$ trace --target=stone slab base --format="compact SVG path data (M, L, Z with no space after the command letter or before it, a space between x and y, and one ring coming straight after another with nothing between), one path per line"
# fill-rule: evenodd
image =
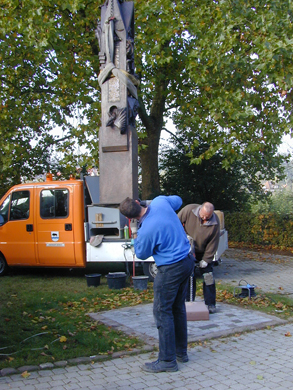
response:
M207 307L204 302L186 302L187 321L198 321L209 320L209 312Z

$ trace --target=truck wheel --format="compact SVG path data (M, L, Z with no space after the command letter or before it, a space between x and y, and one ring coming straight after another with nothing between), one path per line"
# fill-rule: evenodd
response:
M155 263L156 262L144 262L143 265L143 271L145 275L149 277L149 281L152 282L153 282L156 276L157 272L157 267Z
M0 276L4 276L7 272L8 268L6 261L3 255L0 255Z

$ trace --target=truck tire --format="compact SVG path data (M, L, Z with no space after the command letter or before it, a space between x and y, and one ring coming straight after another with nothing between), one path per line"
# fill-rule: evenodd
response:
M6 261L3 255L0 254L0 276L4 276L7 272L8 268Z
M156 276L157 272L157 267L155 263L156 262L143 262L143 271L145 275L149 277L149 281L152 282L153 282Z

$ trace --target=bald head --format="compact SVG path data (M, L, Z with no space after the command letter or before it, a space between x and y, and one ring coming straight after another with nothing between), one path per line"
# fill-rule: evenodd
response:
M214 211L214 207L212 203L208 202L204 202L206 203L203 203L200 209L199 215L202 220L205 221L209 220L211 218Z

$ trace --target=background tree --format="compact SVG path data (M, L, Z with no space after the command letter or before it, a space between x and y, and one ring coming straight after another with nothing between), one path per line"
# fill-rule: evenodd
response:
M100 94L97 81L97 74L99 69L97 41L94 35L97 15L99 14L99 2L53 1L15 1L5 0L1 3L0 14L0 128L1 133L0 148L2 152L0 158L2 177L2 187L19 182L21 177L31 178L49 170L57 171L61 170L64 174L75 173L76 166L85 164L98 165L98 142L97 131L99 120L99 98ZM78 153L78 147L86 147L87 153ZM61 156L58 162L51 158L53 154Z
M188 138L186 133L178 137L172 137L173 144L163 150L160 157L161 179L161 184L163 192L167 194L178 194L182 197L184 205L191 203L202 203L206 201L212 202L216 208L225 211L242 211L249 210L251 205L257 201L263 201L270 196L262 191L262 181L264 177L282 177L283 168L280 166L280 157L275 157L271 153L271 159L269 164L269 156L267 156L265 167L260 159L256 166L257 156L246 156L242 161L236 160L226 169L221 165L226 155L221 151L217 152L214 156L207 160L203 160L200 165L190 163L190 160L195 156L203 154L208 150L209 146L200 139ZM193 147L195 140L198 145L196 148ZM255 163L251 164L252 159Z
M292 130L292 62L290 58L292 54L292 12L285 1L208 1L204 2L196 1L173 2L161 1L140 3L138 15L139 27L146 23L141 42L142 57L141 69L149 83L144 84L144 91L141 95L148 114L149 123L141 117L147 133L146 143L150 146L141 153L143 174L148 160L156 161L156 143L159 138L163 120L162 113L171 115L179 133L189 131L198 136L194 138L194 148L200 138L209 145L208 149L192 158L191 162L198 164L204 159L209 159L219 151L223 152L222 166L227 167L235 160L241 161L250 158L252 165L254 157L260 160L272 156L276 145L280 144L282 134ZM153 162L152 171L152 184L149 180L142 189L149 188L142 196L155 193L158 188L156 171ZM156 29L151 28L156 23Z
M259 151L263 159L271 153L263 153L265 148L273 154L275 145L280 144L283 133L290 133L292 128L292 11L286 0L238 0L208 1L184 0L180 2L168 0L135 0L135 23L135 61L141 81L139 96L140 105L138 127L141 137L142 197L149 198L160 192L158 161L158 150L161 132L167 118L171 116L179 132L191 131L198 136L194 138L195 148L200 137L210 147L198 155L193 155L192 162L197 164L221 151L223 155L222 166L226 169L234 160L244 161L247 154L254 159ZM36 165L32 159L35 151L42 150L51 156L53 148L65 158L58 166L66 172L79 164L98 165L98 131L100 118L99 91L97 80L99 69L97 40L94 33L103 1L79 0L29 0L23 1L3 0L0 9L0 122L2 159L0 163L4 170L9 166L9 160L15 147L13 140L15 135L23 147L29 144L34 146L26 161L32 175L45 169L52 163L48 158ZM86 146L88 153L76 155L71 151L75 145ZM15 176L9 177L12 181L23 175L22 168L15 166ZM53 135L57 126L62 135Z

